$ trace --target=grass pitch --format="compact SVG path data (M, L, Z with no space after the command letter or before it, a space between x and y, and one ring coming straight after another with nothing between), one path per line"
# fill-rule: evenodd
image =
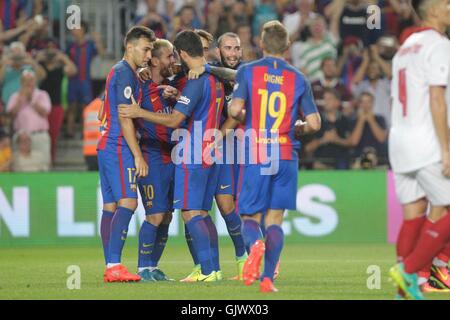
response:
M261 294L257 283L247 288L240 282L224 280L216 283L196 283L164 282L142 283L104 283L102 278L104 267L101 247L16 248L0 249L0 299L186 299L191 300L202 299L234 299L238 300L253 299L261 300L268 299L352 299L383 299L392 300L396 291L388 281L388 271L394 262L395 250L392 245L374 244L293 244L287 243L284 248L281 259L280 276L275 283L280 292L273 294ZM192 264L186 244L170 243L170 239L159 266L171 277L177 280L181 279L191 271ZM232 246L228 242L220 247L221 263L225 279L235 275L236 271ZM81 289L69 290L66 283L69 276L66 269L71 265L78 265L81 271ZM130 271L135 270L137 263L137 246L128 243L125 248L123 261ZM381 273L380 289L368 289L368 278L374 273L368 273L368 266L378 266ZM450 294L427 294L428 299L450 299Z

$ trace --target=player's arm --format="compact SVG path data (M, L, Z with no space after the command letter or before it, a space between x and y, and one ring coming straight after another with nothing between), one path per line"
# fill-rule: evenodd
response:
M120 116L128 119L139 118L143 119L152 123L165 126L171 128L178 128L182 122L186 119L186 116L182 113L174 109L171 114L159 113L151 112L142 108L136 104L132 104L130 105L119 105L119 112Z
M136 177L143 177L147 176L148 172L148 166L144 159L136 137L136 133L134 125L131 118L125 118L119 115L119 121L123 134L128 146L133 154L136 168Z
M450 161L449 142L447 118L447 108L445 98L445 87L441 86L430 86L430 106L435 129L436 133L438 137L441 149L443 166L443 174L448 177L450 177Z
M236 128L239 123L238 121L231 117L228 117L225 122L224 122L220 128L221 133L223 137L232 132L232 129Z
M234 87L233 95L233 99L228 107L228 115L233 119L241 123L245 121L245 103L248 98L248 94L247 85L248 80L246 74L246 66L240 68L237 72L236 77L236 83Z
M194 69L189 70L188 75L188 79L197 79L202 73L207 72L217 77L222 80L227 81L234 81L236 78L237 71L233 69L222 67L212 66L208 64L204 65Z
M448 75L450 71L450 63L448 57L448 52L450 52L450 44L447 42L441 42L429 49L429 55L426 60L425 71L426 69L426 77L429 84L430 106L433 121L436 134L438 138L441 149L443 170L442 171L445 176L450 177L450 159L448 130L447 117L447 107L445 99L445 93L448 80Z
M305 121L298 120L295 125L295 131L297 136L309 135L319 131L321 127L321 118L316 105L314 99L310 83L305 78L304 84L305 86L304 91L300 98L299 104L302 112L305 116Z

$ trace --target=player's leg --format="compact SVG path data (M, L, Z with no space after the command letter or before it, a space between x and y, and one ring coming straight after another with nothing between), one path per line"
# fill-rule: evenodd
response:
M235 249L235 254L237 261L245 260L246 254L246 250L241 230L242 230L242 221L239 215L236 213L234 199L235 195L234 186L234 165L224 164L219 166L219 180L217 186L215 197L219 210L225 222L229 234Z
M129 152L122 152L122 154L116 154L110 153L108 156L107 171L108 177L111 182L114 198L117 199L118 205L111 223L111 228L109 248L109 253L108 272L110 277L109 281L139 281L141 277L131 274L121 263L121 258L124 245L127 238L129 223L133 214L137 207L137 188L133 155Z
M162 240L158 238L158 232L167 212L172 208L169 199L170 185L172 180L170 176L174 173L169 166L149 163L149 175L139 179L139 188L146 217L141 226L139 234L138 255L138 273L141 277L143 281L158 281L159 277L157 272L153 272L156 268L160 257L164 248L159 245L157 250L157 242ZM155 262L152 257L156 249L158 252L157 261ZM145 153L144 155L148 161L148 154ZM167 242L167 235L163 240Z
M195 254L201 267L201 273L192 278L182 279L189 282L194 281L212 281L216 280L216 275L213 269L213 263L211 258L210 239L208 227L204 219L208 212L203 209L205 197L208 195L207 188L208 180L210 173L210 168L192 167L189 168L181 166L176 166L175 171L174 203L174 208L181 210L183 219L187 230L190 236L192 247Z
M151 257L150 265L154 268L153 271L156 275L155 276L158 281L169 281L167 280L173 281L173 279L169 278L158 266L160 260L165 248L167 243L169 230L169 226L172 220L173 215L171 211L164 214L164 217L158 228L156 237L155 244Z
M107 164L105 157L104 151L99 150L98 154L99 172L101 189L103 202L103 208L100 229L105 261L105 265L107 265L109 261L109 246L111 227L111 223L114 213L117 209L117 205L115 201L110 183L108 177L106 168Z
M284 243L284 233L282 228L283 216L285 210L296 210L296 194L298 181L297 177L298 173L298 160L293 160L287 161L282 159L279 163L279 170L273 177L271 182L270 205L265 218L266 233L265 238L265 243L264 272L262 276L262 281L260 287L261 292L274 292L278 291L273 285L274 275L277 264L280 258Z

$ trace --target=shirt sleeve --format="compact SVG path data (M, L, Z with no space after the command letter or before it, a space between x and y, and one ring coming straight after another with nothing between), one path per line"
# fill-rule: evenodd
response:
M195 80L189 80L186 85L183 91L174 108L174 109L183 114L187 117L190 117L195 110L201 100L203 93L203 82L200 78Z
M305 89L302 95L301 95L299 103L302 114L306 117L310 114L318 112L316 104L315 104L313 95L310 83L308 80L304 79L304 83Z
M233 98L244 99L242 100L247 100L248 96L247 87L247 79L245 76L245 72L246 68L242 67L240 68L239 68L237 73L236 76L236 80L233 91Z
M50 113L51 109L51 101L48 93L44 91L40 91L40 94L37 96L39 100L39 105L47 111L47 113Z
M132 76L130 72L120 71L114 76L114 93L113 91L114 97L118 107L119 104L132 104L131 96L133 93L135 100L138 94L137 90L136 90Z
M450 59L449 55L450 49L450 43L447 41L443 41L430 48L429 54L426 59L426 75L425 75L430 85L435 86L446 86L448 82L448 76L450 68Z

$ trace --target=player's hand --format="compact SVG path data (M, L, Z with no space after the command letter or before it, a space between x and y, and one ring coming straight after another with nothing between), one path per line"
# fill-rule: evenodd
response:
M135 176L139 178L140 177L146 177L148 174L148 165L142 156L137 156L139 157L135 157L135 168L136 166Z
M205 68L204 66L200 66L200 67L189 70L188 77L189 80L198 79L200 75L201 75L205 72Z
M443 164L442 173L448 178L450 178L450 152L447 150L442 152L442 166Z
M162 85L158 86L158 89L163 90L163 92L162 94L164 99L172 99L177 100L179 97L179 91L175 88L171 86L167 85Z
M151 74L151 72L149 68L140 68L137 72L137 76L140 81L143 82L147 81L152 79Z

